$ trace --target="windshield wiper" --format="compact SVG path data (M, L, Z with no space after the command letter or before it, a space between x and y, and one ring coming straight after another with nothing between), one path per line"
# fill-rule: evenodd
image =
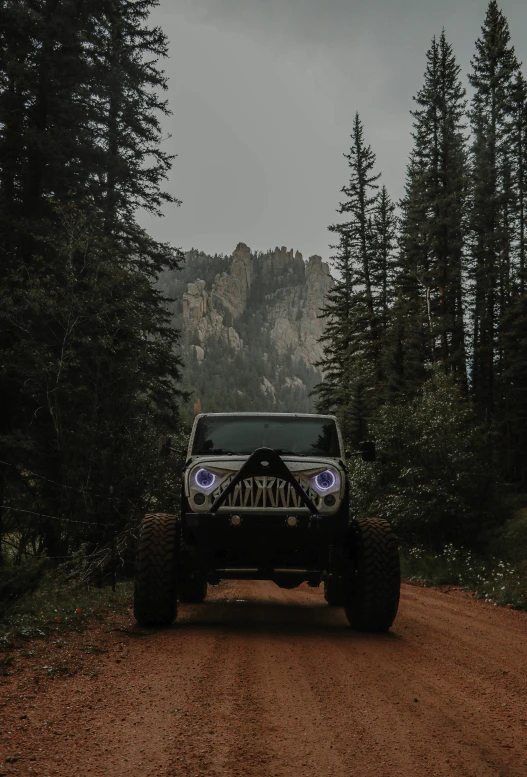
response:
M280 455L286 455L303 456L307 454L305 454L293 451L288 449L282 448L278 449L275 449L275 452Z

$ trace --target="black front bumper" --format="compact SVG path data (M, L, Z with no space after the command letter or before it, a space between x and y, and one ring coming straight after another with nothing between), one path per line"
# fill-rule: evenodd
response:
M331 516L303 513L276 514L271 512L253 513L233 513L186 513L183 517L183 537L187 546L193 549L197 565L208 570L221 569L248 569L259 570L262 578L272 577L273 569L327 570L329 548L342 533L342 518L338 515ZM290 525L287 518L296 518L296 525Z
M240 533L265 534L284 531L288 534L292 532L328 532L335 522L335 516L323 516L304 512L300 513L292 511L285 514L270 511L245 513L235 510L228 512L208 513L185 513L184 518L184 524L192 532L208 538L228 532L235 536ZM295 518L297 523L293 526L288 524L288 518ZM241 522L233 524L233 516L237 516Z

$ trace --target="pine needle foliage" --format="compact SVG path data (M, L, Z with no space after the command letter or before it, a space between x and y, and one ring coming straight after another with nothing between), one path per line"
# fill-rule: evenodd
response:
M434 38L428 51L424 84L415 97L417 108L412 112L414 145L407 173L406 193L402 205L400 300L399 307L403 316L416 314L420 342L417 349L408 344L407 349L414 352L421 364L420 370L405 370L422 380L424 370L438 364L447 373L466 383L466 368L462 290L463 256L466 225L467 173L464 131L465 93L460 81L460 68L443 31L439 39ZM416 342L410 332L405 339Z
M166 303L154 284L161 271L179 266L180 252L151 238L137 223L138 207L159 215L163 207L180 204L163 189L173 160L162 148L161 118L170 112L164 96L168 83L159 63L168 53L164 31L148 23L154 0L8 0L0 5L0 247L4 290L0 304L0 460L0 534L4 552L34 555L64 556L85 544L89 548L110 540L150 498L153 481L155 438L162 431L179 429L177 405L180 362L176 352L178 334L172 329Z
M469 80L474 91L470 113L473 138L471 151L472 199L471 217L473 298L473 358L472 381L475 395L485 417L490 421L500 409L503 400L501 338L499 322L510 306L512 225L515 206L515 189L512 180L515 163L511 157L511 150L514 145L514 87L518 85L518 62L510 40L509 23L495 0L491 0L476 48Z
M388 289L394 234L394 220L393 207L385 190L379 195L378 186L379 174L375 172L375 155L365 140L363 124L356 113L352 130L350 151L346 156L349 173L348 183L342 188L343 199L337 210L344 220L329 226L330 231L338 237L334 262L337 279L335 286L329 294L323 315L327 320L327 328L322 341L326 347L325 359L318 365L324 372L324 381L315 388L318 398L318 410L338 412L349 438L356 440L364 435L369 417L378 402L382 367L382 332L385 325L389 293Z

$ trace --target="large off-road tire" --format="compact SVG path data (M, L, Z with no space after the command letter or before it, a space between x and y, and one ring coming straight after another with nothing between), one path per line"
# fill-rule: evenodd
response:
M206 577L202 572L194 571L180 581L178 588L178 597L180 602L189 603L202 603L205 599L207 595L208 585Z
M345 603L345 587L342 579L334 575L329 575L324 581L324 596L325 600L329 606L343 607Z
M350 566L346 581L345 611L351 626L359 630L379 632L388 631L394 621L398 607L400 592L400 563L396 538L390 526L384 519L364 518L353 522L351 526L351 553Z
M138 546L134 594L134 614L139 626L169 626L177 617L177 570L179 559L180 524L178 516L166 514L151 514L145 516L142 522Z

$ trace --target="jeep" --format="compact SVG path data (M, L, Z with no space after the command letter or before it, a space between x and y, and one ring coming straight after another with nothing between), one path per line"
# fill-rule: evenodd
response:
M143 519L139 538L133 611L140 626L169 625L177 618L177 602L204 602L209 584L217 584L222 580L269 580L284 588L294 588L305 582L314 588L323 583L327 605L343 607L350 625L358 630L387 631L394 621L399 603L400 571L397 542L388 522L378 518L350 519L349 486L342 435L336 418L332 415L255 413L213 413L197 415L192 429L183 475L181 505L178 514L149 514ZM355 454L367 461L375 460L375 444L366 441ZM168 439L161 444L163 454L170 454L171 444Z

